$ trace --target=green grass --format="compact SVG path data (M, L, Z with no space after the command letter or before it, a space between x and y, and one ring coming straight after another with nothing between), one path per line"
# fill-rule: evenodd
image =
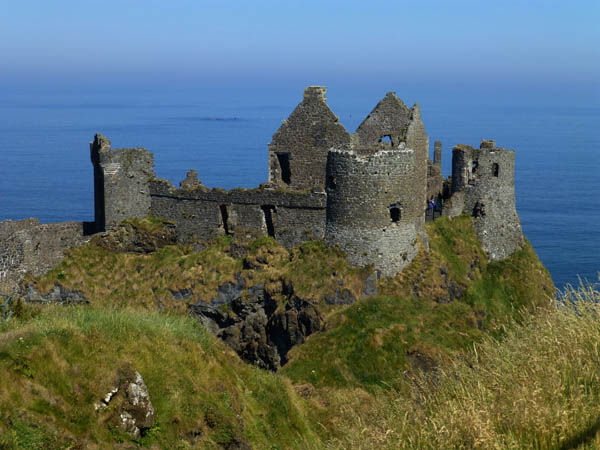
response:
M304 440L310 439L315 435L301 410L301 405L287 381L281 377L244 364L232 352L206 332L195 320L185 317L146 311L100 309L81 307L65 308L46 308L26 321L13 320L2 328L0 336L0 402L0 428L12 431L1 436L0 448L61 448L68 445L108 448L116 441L130 439L104 422L94 409L94 404L110 390L115 380L117 368L126 361L141 373L147 385L156 412L155 427L140 443L144 446L158 445L162 448L187 448L193 444L202 448L226 446L236 442L246 442L264 449L271 444L280 448L298 448Z
M329 448L449 449L460 448L535 449L594 449L600 446L600 293L588 287L568 292L567 297L577 299L577 307L552 307L534 315L523 313L520 323L508 327L501 342L489 335L479 342L465 358L456 359L444 365L435 384L424 378L416 381L420 387L409 396L391 391L379 391L369 400L368 411L348 395L338 397L334 407L342 413L337 422L337 437L330 442Z
M476 343L489 334L500 336L507 324L518 319L523 311L548 305L554 293L554 287L547 271L541 264L528 242L518 251L502 262L488 262L474 231L469 218L462 217L452 220L440 219L428 225L429 251L421 251L413 263L395 278L384 281L380 288L383 295L366 299L335 313L328 321L327 331L310 337L304 344L291 350L289 363L281 370L295 382L309 382L319 387L362 388L370 391L378 387L406 389L406 373L419 369L424 365L428 368L465 353ZM461 297L447 302L448 283L459 286L463 293Z
M21 318L2 326L0 333L0 429L0 448L112 448L118 442L157 448L233 448L246 442L254 448L563 448L596 440L598 383L594 371L600 372L597 339L590 320L584 318L586 336L579 334L577 318L570 310L555 311L549 303L555 290L547 270L542 266L529 243L502 262L489 262L467 217L443 218L427 225L427 242L409 267L395 277L379 282L379 295L345 306L324 305L323 299L342 285L359 298L371 268L351 268L341 251L314 240L289 251L267 237L245 243L248 250L244 258L231 257L232 238L223 235L199 253L183 246L166 246L150 254L112 254L94 243L70 250L61 265L41 278L28 280L43 292L59 282L68 288L81 290L91 301L90 307L40 309L25 305ZM281 295L282 283L292 283L296 294L314 303L326 319L326 329L290 351L291 361L276 375L246 365L191 318L183 316L187 302L174 300L170 292L189 288L193 298L212 299L222 283L233 281L239 272L249 286L263 282L274 298ZM156 425L145 437L134 443L95 414L93 404L109 390L118 366L129 361L145 377L156 412ZM559 338L561 326L573 339L578 367L568 367L567 342ZM521 396L544 413L538 421L534 408L518 403ZM153 233L160 224L145 224ZM560 413L552 414L555 398ZM167 310L157 312L159 303Z

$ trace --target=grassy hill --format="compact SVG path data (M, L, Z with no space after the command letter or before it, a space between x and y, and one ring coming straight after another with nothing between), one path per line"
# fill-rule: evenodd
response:
M314 241L288 251L269 238L243 242L225 236L200 252L174 245L158 246L147 254L116 250L98 238L83 247L70 250L61 266L42 277L26 281L42 294L57 285L80 291L91 303L83 306L24 306L19 317L0 327L0 422L0 448L346 448L564 448L594 439L596 381L598 328L594 328L596 313L591 308L584 313L554 307L552 280L528 243L503 262L488 262L468 217L441 219L427 225L427 239L415 261L396 278L379 280L377 295L364 298L363 293L371 268L350 268L339 250ZM285 286L293 286L294 294L314 304L324 319L324 328L290 351L290 361L276 374L243 363L238 356L186 313L188 303L213 299L222 285L243 278L246 288L262 283L275 299L283 303ZM93 405L111 389L119 367L127 362L143 376L156 411L155 425L137 440L121 432ZM342 286L358 300L352 304L331 304L325 299ZM153 220L134 223L135 232L160 233L161 224ZM567 352L568 342L561 329L576 346L578 351Z

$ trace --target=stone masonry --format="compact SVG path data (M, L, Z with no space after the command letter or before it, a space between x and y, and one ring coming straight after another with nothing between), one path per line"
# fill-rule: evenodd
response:
M195 245L222 234L249 233L271 236L289 248L311 239L323 239L344 249L352 262L359 266L371 264L384 275L393 275L410 263L416 253L418 237L424 235L426 200L431 197L445 196L445 216L468 214L474 216L476 229L491 259L503 259L520 245L522 237L515 207L513 178L514 154L503 149L496 149L492 141L483 144L478 151L461 145L453 150L452 191L441 173L441 142L435 141L433 162L428 155L429 142L418 103L409 108L392 92L388 92L359 126L354 134L349 134L326 104L326 88L321 86L309 86L304 91L304 98L275 133L269 146L269 182L253 189L209 189L198 180L196 171L191 170L178 188L154 176L152 154L143 149L111 149L107 139L98 134L91 145L95 179L96 229L104 230L126 217L143 217L149 214L171 220L175 223L178 241ZM474 160L480 167L479 171L467 173L465 167L471 168Z
M441 142L435 141L433 162L429 157L429 142L418 103L409 108L392 92L388 92L352 134L348 133L326 102L326 87L309 85L304 91L304 98L275 133L269 146L268 182L254 189L209 189L198 180L196 171L190 170L178 188L155 177L153 154L142 148L112 149L108 139L98 134L90 144L90 155L94 170L94 201L95 221L91 223L40 224L34 220L0 222L0 270L6 278L29 271L37 275L57 265L65 248L87 241L87 234L108 230L126 218L161 217L173 221L178 241L185 244L200 244L221 234L249 233L256 236L271 236L288 248L312 239L323 239L344 249L350 261L358 266L372 265L383 275L393 275L409 264L416 254L419 236L424 236L427 197L444 197L444 215L448 217L465 214L473 217L476 230L491 260L503 259L521 246L523 238L514 199L514 151L496 147L495 141L482 141L479 149L461 145L453 149L451 185L441 174Z
M80 222L71 222L40 224L38 219L31 218L18 221L7 220L0 223L0 283L1 287L0 292L15 292L19 282L26 272L36 275L40 275L52 269L58 265L64 256L64 251L71 247L85 243L89 238L84 231L85 225Z
M147 216L150 205L150 195L148 184L155 176L153 169L153 154L142 148L128 148L112 150L110 141L99 133L90 145L91 159L94 168L95 214L95 221L98 232L118 224L126 218L143 217Z
M467 214L474 217L474 226L486 252L492 260L502 260L522 245L523 239L520 220L516 211L514 183L514 151L496 147L496 142L492 140L482 140L479 150L465 145L456 146L453 150L452 167L452 197L448 200L452 206L447 215Z
M327 191L326 238L329 244L339 246L345 251L350 262L358 266L371 264L385 276L392 276L411 262L418 250L417 236L424 226L423 203L413 201L422 194L422 186L416 182L416 152L401 142L397 148L378 151L374 153L357 149L349 150L333 150L329 152L327 168Z

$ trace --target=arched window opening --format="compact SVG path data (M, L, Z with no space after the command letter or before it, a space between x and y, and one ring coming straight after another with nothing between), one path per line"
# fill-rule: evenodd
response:
M392 140L390 135L384 135L379 139L379 143L385 143L390 145L391 147L392 143Z
M499 164L497 163L493 163L492 168L492 174L494 177L498 177L499 175Z
M471 173L474 174L475 174L479 164L478 165L478 161L473 161L472 164Z

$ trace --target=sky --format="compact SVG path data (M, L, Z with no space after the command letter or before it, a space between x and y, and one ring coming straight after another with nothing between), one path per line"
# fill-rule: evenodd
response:
M418 83L478 83L519 84L523 86L562 85L579 88L591 95L597 95L600 70L600 0L393 0L327 1L301 0L172 0L4 0L0 20L0 82L3 87L34 86L128 86L262 84L386 83L398 79Z

